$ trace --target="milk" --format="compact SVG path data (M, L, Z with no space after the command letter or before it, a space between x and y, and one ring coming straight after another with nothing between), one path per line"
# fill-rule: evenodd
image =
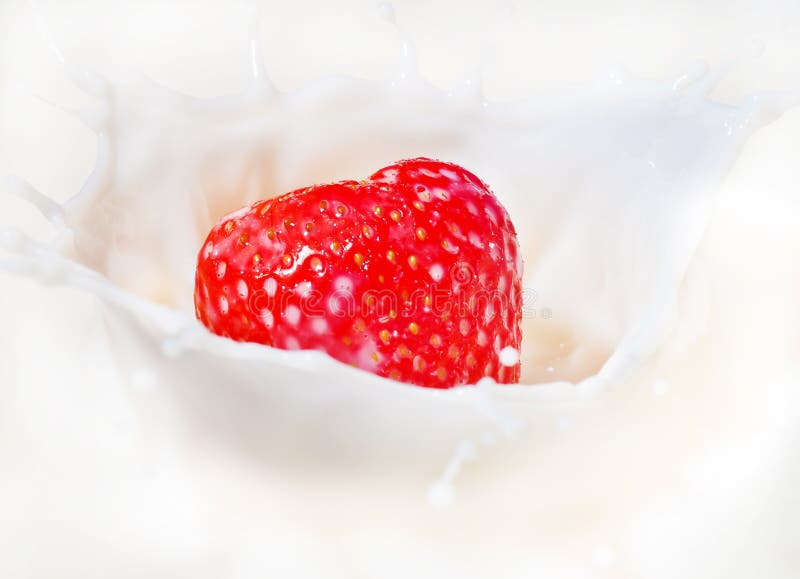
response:
M276 474L263 475L270 488L325 504L325 498L358 507L359 497L334 493L351 464L379 464L402 481L400 492L391 477L371 470L367 501L377 509L385 501L456 511L465 503L481 521L504 521L514 507L480 503L474 480L458 483L472 464L513 472L513 488L542 496L522 504L547 523L532 532L542 554L533 566L544 571L586 564L598 574L649 550L634 530L654 524L663 513L630 523L605 543L587 543L580 531L553 533L581 486L574 476L597 468L596 494L610 496L614 520L644 508L626 493L640 494L663 478L657 454L638 459L632 488L614 489L618 481L601 473L604 468L624 473L626 452L607 453L598 441L611 436L617 449L641 447L613 429L622 423L629 432L647 432L645 417L656 412L644 399L669 397L673 383L652 374L664 371L663 355L683 364L704 332L703 268L693 261L705 230L714 193L748 137L796 102L796 94L762 94L728 106L707 98L714 76L691 71L675 79L644 81L612 71L579 88L508 103L487 101L473 82L461 90L439 91L416 72L412 48L406 43L397 75L382 81L329 76L297 91L282 93L269 82L254 39L251 87L242 95L217 99L190 98L136 75L102 78L68 66L82 90L90 91L100 103L81 117L97 131L100 150L94 173L80 192L59 206L16 178L8 186L33 202L55 226L53 244L36 243L19 232L3 231L6 269L91 292L103 301L119 372L131 386L143 417L171 435L169 462L192 466L198 448L210 443L233 474L213 474L223 488L234 488L273 517L276 509L264 504L252 468L320 470L331 480L322 490L297 474L295 489ZM527 299L522 352L523 385L508 387L487 383L440 392L395 383L340 365L319 352L288 352L211 336L193 319L192 294L195 255L215 218L242 205L312 183L363 176L395 160L420 154L460 163L489 183L516 223L525 259ZM395 561L418 548L413 536L398 537L386 545L349 527L341 531L351 543ZM737 467L705 448L690 449L679 461L736 478ZM304 531L327 538L324 524L307 531L308 513L286 540L301 553L312 548ZM186 485L187 474L175 471L155 485L155 494ZM268 528L233 549L279 541ZM759 456L764 447L742 445L740 459ZM399 528L416 529L412 517L394 512ZM525 560L525 545L510 545L511 560ZM140 444L151 450L166 443L157 436ZM558 558L560 550L585 556ZM266 565L253 546L255 564ZM654 448L673 448L658 438ZM153 389L164 399L152 404Z
M52 280L80 284L91 278L95 293L114 294L114 305L151 327L170 326L170 332L157 331L152 338L161 344L172 343L176 333L197 352L210 347L251 353L251 346L218 342L194 322L192 288L196 255L208 229L221 215L254 201L309 184L362 176L392 160L422 155L449 160L469 167L489 182L516 222L526 264L523 365L523 383L618 379L633 371L660 346L678 318L678 294L705 225L707 200L748 136L795 103L797 95L782 93L755 95L738 106L718 104L705 98L715 79L708 73L693 71L668 81L642 81L613 72L580 89L509 103L489 103L473 84L467 92L437 90L416 72L413 51L404 43L400 71L388 83L333 76L291 93L279 93L267 78L254 37L251 88L242 96L203 100L182 95L136 75L107 79L64 65L81 88L102 100L98 107L80 114L97 132L100 146L97 165L83 189L61 207L15 177L10 188L36 205L58 230L52 249L37 246L9 231L4 244L21 258L11 264L30 273L58 266ZM326 368L329 361L319 354L281 352L256 347L257 356L281 366L309 359Z

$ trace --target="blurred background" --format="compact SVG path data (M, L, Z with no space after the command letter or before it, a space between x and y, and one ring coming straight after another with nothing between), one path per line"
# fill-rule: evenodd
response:
M692 367L678 369L674 388L647 391L647 415L663 422L664 432L694 433L655 450L664 459L657 477L641 476L629 447L645 453L634 423L622 443L612 448L596 442L610 422L596 423L573 440L530 441L464 467L460 499L443 512L428 505L424 489L441 473L427 467L411 473L362 464L348 476L310 477L308 472L282 469L213 445L199 445L168 412L158 424L142 424L112 361L98 301L82 293L0 273L0 573L5 577L402 577L490 576L507 577L797 577L800 573L800 445L798 441L798 258L800 110L794 110L753 137L724 184L703 251L713 266L720 339L731 335L727 359L743 362L734 372L692 377ZM658 1L649 0L481 1L394 1L398 25L416 44L422 74L443 89L454 85L482 62L486 95L495 101L522 98L550 88L579 85L612 68L624 68L639 78L674 78L700 59L718 67L733 58L745 57L715 90L714 98L733 103L756 91L800 88L800 4L794 0ZM36 5L52 37L68 60L102 73L137 70L176 90L203 97L239 93L248 79L250 4L232 1L41 0ZM51 51L30 2L0 0L0 174L19 174L53 199L65 200L80 188L94 164L97 146L95 134L58 107L77 109L93 101L72 85ZM269 1L255 2L262 10L261 32L268 72L278 87L289 91L331 71L386 79L400 59L398 30L382 19L375 1ZM46 240L50 226L25 202L0 194L0 227L15 227ZM680 458L701 440L715 440L715 467L682 470ZM593 471L570 468L569 454L588 445L597 456ZM540 464L558 465L559 475L537 487ZM613 412L639 412L639 402L615 400ZM443 470L448 454L432 458Z

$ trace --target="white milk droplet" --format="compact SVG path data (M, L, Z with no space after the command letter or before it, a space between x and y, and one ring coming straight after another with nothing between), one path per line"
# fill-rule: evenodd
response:
M507 346L500 351L499 359L501 364L504 366L509 367L516 365L519 360L519 351L513 347Z

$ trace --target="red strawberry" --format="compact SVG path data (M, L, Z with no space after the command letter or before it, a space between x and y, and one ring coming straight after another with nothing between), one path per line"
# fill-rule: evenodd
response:
M214 226L200 252L197 269L195 299L197 317L214 333L240 341L256 342L284 349L318 349L345 363L392 379L438 388L475 383L485 375L505 384L519 381L520 365L502 366L499 354L507 346L519 350L521 339L521 260L515 230L504 208L479 178L459 166L425 158L402 161L378 171L366 181L346 181L300 189L228 214Z

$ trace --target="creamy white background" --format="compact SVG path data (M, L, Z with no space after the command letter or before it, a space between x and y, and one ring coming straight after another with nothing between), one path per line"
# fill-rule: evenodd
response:
M538 456L507 450L464 467L460 501L448 511L433 511L424 500L425 483L439 475L435 469L395 476L355 464L352 475L328 475L316 465L291 471L239 457L228 448L187 443L179 426L154 423L148 445L132 438L130 424L139 420L112 365L96 300L71 289L52 288L0 273L0 572L7 577L120 577L393 576L458 574L563 577L795 577L800 571L798 420L798 252L800 113L797 109L754 136L724 186L702 250L714 271L714 381L692 367L671 369L668 391L645 392L658 403L642 420L687 420L686 440L660 441L663 471L652 477L632 477L636 467L603 446L603 432L597 432L597 478L568 469L570 444L549 446L547 459L563 465L563 487L530 489L526 476ZM397 1L397 20L417 45L422 72L442 87L453 85L484 55L486 91L490 98L524 97L545 88L577 84L613 66L623 66L639 77L670 78L700 58L714 63L752 51L754 40L766 44L761 58L744 60L721 84L715 96L734 101L755 90L800 88L800 4L790 1L570 2L518 2L510 23L503 20L505 3ZM201 97L240 91L247 79L249 9L243 2L96 2L63 0L40 3L53 37L70 60L101 72L137 69L170 86ZM67 114L35 98L35 94L70 108L91 102L63 74L34 23L27 2L0 0L0 173L18 173L53 198L63 200L79 188L94 163L95 135ZM269 71L279 88L293 88L329 70L384 78L399 56L397 31L379 18L373 2L263 2L265 55ZM20 200L0 196L0 227L14 226L45 239L49 225ZM535 502L524 499L529 492L560 494L560 525L543 535ZM720 440L707 469L684 470L677 457L693 440ZM726 456L725 437L740 436L737 452ZM562 499L566 488L575 502Z

